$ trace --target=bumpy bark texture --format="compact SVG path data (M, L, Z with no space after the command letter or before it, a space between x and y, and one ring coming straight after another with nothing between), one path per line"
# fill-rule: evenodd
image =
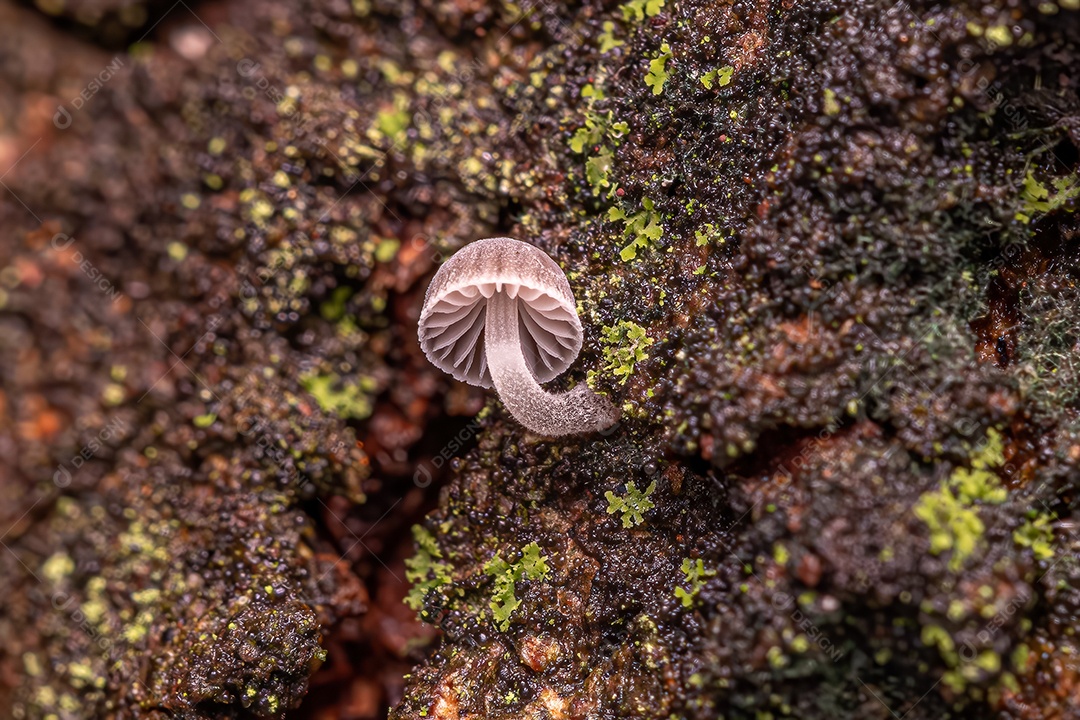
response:
M237 0L168 6L81 1L26 7L0 3L0 574L0 715L21 718L385 717L404 718L1066 718L1079 716L1080 504L1080 181L1080 5L1074 0L901 1L653 0L517 3L458 0ZM621 424L606 434L545 441L523 431L486 392L453 383L425 361L414 335L425 287L440 259L476 237L527 238L564 266L579 304L586 344L565 382L586 382L622 409Z

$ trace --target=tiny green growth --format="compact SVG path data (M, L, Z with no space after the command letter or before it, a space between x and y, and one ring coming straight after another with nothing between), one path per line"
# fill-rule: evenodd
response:
M1021 527L1014 531L1013 538L1018 545L1032 549L1036 560L1050 560L1054 557L1053 538L1053 531L1050 524L1053 518L1045 514L1040 514L1033 520L1028 520Z
M634 482L627 482L627 494L623 497L616 496L612 491L606 491L605 496L608 501L607 514L621 513L621 520L623 528L630 528L642 524L645 520L644 513L654 508L654 503L648 499L656 489L656 481L652 482L645 492L638 491Z
M694 599L704 586L706 579L717 575L715 570L705 570L702 559L697 559L695 562L688 558L683 558L681 569L684 574L688 587L677 586L674 593L676 597L680 599L685 608L693 607Z
M620 384L624 384L633 372L636 363L647 360L648 356L646 348L654 343L654 339L647 336L644 328L630 321L621 321L614 326L603 328L601 339L604 346L603 357L605 364L603 369L620 378Z
M405 130L410 125L411 115L409 111L409 99L407 94L400 92L396 92L393 101L393 108L379 111L375 121L375 128L378 132L396 144L404 139Z
M824 91L823 109L826 115L833 116L839 115L841 111L841 107L837 99L835 91L827 87Z
M336 322L342 319L346 313L346 304L353 294L352 288L346 286L342 286L334 289L329 299L323 302L320 306L320 314L327 322Z
M706 72L700 79L706 89L712 89L714 82L718 87L723 87L729 84L735 69L731 66L724 66L724 67Z
M958 659L953 638L945 629L938 625L931 624L923 626L921 633L921 641L924 646L937 648L939 653L949 666L955 666Z
M601 195L605 189L613 187L608 176L614 159L614 154L608 147L602 147L597 155L589 158L586 162L586 179L595 195Z
M620 257L625 263L634 260L637 256L638 250L647 247L662 237L663 231L660 212L656 211L654 202L646 196L642 201L643 210L628 217L620 207L614 207L609 210L608 219L612 221L619 220L624 220L623 237L632 241L620 250Z
M602 144L606 138L617 145L623 136L629 132L629 126L624 122L614 122L612 110L603 115L588 109L585 114L585 125L576 130L570 141L571 150L577 153L583 153L588 149ZM590 96L595 96L595 92Z
M594 194L600 196L606 188L608 197L613 195L616 188L610 181L609 174L614 158L614 151L605 143L610 142L612 147L617 147L622 139L629 131L629 126L624 122L613 122L613 112L609 111L603 115L587 110L585 114L585 125L577 130L571 138L569 147L576 153L596 153L586 160L586 178ZM594 98L599 97L599 91L593 90L587 97Z
M620 7L625 22L641 22L647 17L655 17L665 5L665 0L631 0Z
M401 244L400 241L394 238L383 238L377 245L374 253L375 259L379 262L390 262L396 256Z
M666 62L672 58L672 52L669 44L665 42L661 45L660 54L649 63L649 70L645 78L646 85L651 87L654 95L659 95L663 92L663 88L669 76L666 67Z
M1031 216L1037 213L1050 213L1063 208L1072 211L1067 205L1072 200L1080 196L1080 184L1076 175L1069 175L1052 179L1051 183L1055 191L1052 196L1049 189L1037 180L1029 170L1024 180L1020 196L1024 203L1025 209L1023 221L1028 222Z
M716 226L712 223L705 223L701 228L694 231L695 239L695 247L707 246L711 242L715 242L722 245L725 241L724 236L724 231Z
M971 469L961 468L955 469L950 477L950 483L959 490L961 502L971 503L977 500L993 504L1001 504L1008 498L1005 488L1001 486L997 474L991 469L1000 467L1005 463L1003 439L995 428L989 428L984 442L979 445L971 455Z
M507 563L498 553L483 566L483 573L494 578L495 588L489 605L492 610L494 619L501 631L505 632L509 627L511 614L522 603L515 595L516 583L522 579L539 580L545 579L549 571L546 561L547 556L541 556L539 545L535 541L523 547L521 559L513 563Z
M614 35L615 23L609 20L604 22L602 26L603 30L599 37L600 45L600 53L605 54L612 50L625 44L622 40L618 40Z
M430 590L451 583L450 565L440 561L443 556L433 535L420 525L414 525L412 531L417 547L417 554L405 561L407 581L412 582L413 586L404 600L405 604L415 611L420 611L423 607L425 597Z
M952 550L949 567L953 571L959 570L966 559L974 553L980 543L985 527L979 516L977 503L1000 504L1007 499L1007 493L991 468L999 467L1004 463L1002 439L999 433L992 428L987 431L986 441L972 455L970 468L956 468L937 490L924 493L915 506L915 515L927 525L930 532L930 552L935 555Z
M216 413L208 413L194 417L193 422L194 426L200 429L210 427L216 420Z
M939 491L925 493L920 499L915 508L915 515L926 523L930 531L930 552L936 556L950 549L953 553L949 563L950 570L958 571L963 563L974 551L985 529L976 509L961 502L951 491L947 485L943 485Z
M366 393L375 390L375 382L369 378L361 378L359 384L345 383L334 373L323 375L309 373L300 377L301 386L313 396L320 407L325 411L344 418L365 419L371 415L373 409L371 401Z

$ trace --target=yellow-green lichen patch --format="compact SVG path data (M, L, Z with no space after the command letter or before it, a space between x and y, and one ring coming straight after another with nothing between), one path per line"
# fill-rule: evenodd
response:
M1072 201L1080 197L1080 178L1075 174L1052 178L1049 188L1041 182L1029 171L1025 177L1021 191L1021 199L1024 203L1024 211L1017 215L1018 220L1027 223L1035 216L1054 212L1063 209L1070 211L1076 210Z
M498 553L483 566L483 573L494 578L494 591L489 604L496 624L504 633L509 627L511 615L522 602L515 595L516 583L524 579L544 581L548 574L547 556L542 556L537 542L531 542L522 549L521 556L516 562L508 563Z
M626 495L619 497L609 490L604 494L608 502L607 514L620 514L623 528L630 528L641 524L645 521L644 514L656 506L649 498L656 489L656 481L652 482L644 492L638 490L634 482L630 480L627 484Z
M657 16L665 5L665 0L630 0L619 8L622 14L624 21L635 23L641 22L647 18L651 18Z
M661 46L658 56L651 60L649 64L649 69L645 77L645 84L651 88L654 95L660 95L668 78L667 62L672 59L672 51L670 45L665 42Z
M930 535L930 550L935 556L951 550L949 569L958 571L979 546L986 528L979 515L977 503L1002 504L1008 497L993 469L1004 464L1001 435L992 428L987 431L986 441L971 455L971 468L958 468L935 490L923 494L915 506L915 515L927 525Z
M649 359L646 349L654 343L654 339L647 336L644 328L630 321L621 321L615 325L603 328L601 338L603 346L603 370L610 373L619 379L620 384L624 384L634 371L636 364Z
M613 112L609 111L604 115L588 109L585 114L585 125L577 130L572 137L569 144L573 152L586 155L586 179L594 194L599 197L607 190L607 197L613 197L617 188L610 180L609 176L614 158L613 148L618 146L625 135L629 132L629 128L625 122L617 122L613 120Z
M1023 547L1030 548L1036 560L1051 560L1054 556L1052 517L1045 514L1039 513L1032 519L1028 519L1021 527L1014 531L1013 538L1016 543Z
M706 72L701 76L700 80L706 89L712 89L714 84L719 87L727 86L730 82L734 73L734 67L730 66L726 66Z
M417 554L406 560L406 579L413 585L403 602L415 611L421 611L428 592L451 582L451 568L449 564L442 561L443 555L433 535L420 525L414 525L412 531L417 547Z
M405 132L411 121L410 102L408 95L399 91L394 94L392 104L388 107L380 110L376 117L373 131L368 134L369 139L378 142L388 139L393 147L403 143L405 139Z
M41 573L46 580L55 585L59 584L73 572L75 568L74 562L68 554L64 553L56 553L49 558L42 566Z
M837 99L836 92L829 88L824 89L823 106L823 110L826 115L833 116L839 115L841 111L841 107Z
M335 373L325 374L308 373L300 377L301 385L312 395L323 410L344 418L364 419L370 416L372 411L372 402L369 394L377 390L377 384L374 379L361 376L357 382L349 382L342 379Z
M609 20L604 22L602 26L603 30L599 37L601 54L605 54L616 48L625 45L624 41L620 40L615 37L615 23Z
M623 233L624 240L630 240L629 244L620 249L620 258L625 262L629 262L637 258L639 250L649 247L663 236L662 218L660 212L655 209L655 203L649 198L645 196L642 200L642 209L638 212L628 216L621 207L612 207L608 213L608 220L613 221L621 220L624 222Z
M681 569L684 575L684 580L686 587L676 586L674 593L686 609L693 606L695 598L703 587L707 579L716 575L716 571L712 569L706 569L702 559L693 560L689 558L683 558Z

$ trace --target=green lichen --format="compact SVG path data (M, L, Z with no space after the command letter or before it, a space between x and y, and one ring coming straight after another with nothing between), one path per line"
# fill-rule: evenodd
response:
M644 523L644 513L654 508L654 504L649 498L656 489L656 481L652 482L644 492L639 491L634 482L627 482L627 494L621 498L610 491L605 492L605 496L608 501L607 514L621 513L622 526L627 529Z
M700 79L706 89L712 89L715 83L718 87L723 87L729 84L734 73L734 67L730 66L726 66L706 72Z
M609 173L614 157L611 150L604 146L599 153L586 161L586 179L595 194L599 195L607 188L613 188L609 178Z
M602 144L605 140L609 140L616 144L629 132L629 126L624 122L617 122L613 120L613 112L609 111L605 114L601 114L588 109L585 114L585 125L577 130L571 138L570 147L576 153L586 152L589 148Z
M841 111L841 107L837 99L836 92L827 87L824 91L823 108L825 114L831 116L839 115Z
M638 250L648 247L662 237L663 233L660 213L655 210L655 203L649 198L642 198L642 210L632 215L628 216L622 208L614 207L609 210L608 217L609 221L624 220L623 239L631 240L629 244L623 247L620 252L620 257L625 263L637 258Z
M381 136L390 140L395 145L405 140L405 132L411 121L411 114L409 110L409 96L402 92L395 92L392 107L382 110L377 114L374 127L373 140Z
M192 422L195 427L202 429L210 427L216 421L216 414L212 413L207 413L195 417Z
M614 122L612 110L603 115L588 109L585 114L585 125L577 130L571 138L569 147L576 153L591 154L586 161L586 179L595 195L600 196L607 190L607 197L613 197L617 188L610 180L609 175L614 158L613 148L618 146L621 140L630 130L625 122ZM595 90L588 95L592 98L597 98L602 95Z
M504 633L509 627L511 614L522 603L516 596L516 583L522 579L541 580L545 579L549 571L546 555L542 556L538 545L535 541L523 547L520 559L512 563L506 562L498 553L484 565L483 572L494 578L494 591L489 604L496 624Z
M321 317L329 322L336 322L340 320L345 316L346 310L346 304L353 294L353 290L349 287L343 286L334 289L329 299L322 303L319 308Z
M615 28L615 23L609 20L604 22L602 26L603 30L599 37L601 54L605 54L612 50L625 44L622 40L617 39L614 34Z
M1054 189L1053 193L1029 171L1025 177L1021 191L1021 199L1024 203L1024 212L1018 214L1017 219L1023 222L1029 222L1034 215L1051 213L1060 209L1073 210L1069 202L1080 196L1080 183L1076 174L1053 178L1050 183Z
M335 373L322 375L310 373L300 377L301 386L310 393L323 410L343 418L365 419L371 415L373 409L369 393L376 389L376 383L370 378L361 377L357 383L345 382Z
M956 468L937 490L924 493L915 506L915 515L927 525L930 533L930 550L935 556L947 551L953 552L948 565L951 570L958 571L979 546L986 528L979 516L977 503L1002 504L1008 497L993 469L1004 464L1001 435L992 428L987 431L986 440L972 454L969 468Z
M449 564L442 561L443 556L434 536L420 525L414 525L412 531L417 547L417 554L405 561L407 581L414 583L404 600L405 604L415 611L420 611L423 607L425 598L431 590L449 584L451 580L451 568Z
M648 356L646 349L656 341L647 336L644 328L630 321L621 321L615 325L603 328L601 338L603 349L604 370L619 378L620 384L624 384L633 372L637 363L647 360Z
M675 596L680 599L685 609L693 606L695 598L704 586L706 579L716 575L716 571L711 569L706 570L702 559L692 560L684 557L681 568L687 587L677 586L674 592Z
M41 571L42 575L51 583L55 585L58 584L75 570L75 565L70 556L65 553L56 553L49 558L42 566Z
M667 71L666 64L672 57L672 52L669 44L665 42L661 46L659 55L650 61L649 65L649 69L645 77L645 84L651 88L654 95L660 95L669 76Z
M635 23L643 21L647 17L649 18L657 16L665 4L665 0L632 0L621 6L620 10L625 21Z
M1053 559L1054 554L1053 541L1052 516L1040 513L1033 519L1027 520L1021 527L1014 531L1013 538L1018 545L1031 549L1036 559L1041 561Z
M398 252L401 245L400 241L394 238L383 238L377 245L374 254L376 261L386 263L394 259Z

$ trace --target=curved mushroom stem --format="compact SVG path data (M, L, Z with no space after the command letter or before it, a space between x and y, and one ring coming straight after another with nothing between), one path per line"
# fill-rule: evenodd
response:
M619 412L608 399L593 392L584 382L564 394L552 394L544 391L526 364L519 338L518 299L509 297L506 292L496 292L488 299L485 324L485 348L487 363L494 385L504 405L515 419L532 432L547 436L555 436L603 430L613 425L619 419Z

